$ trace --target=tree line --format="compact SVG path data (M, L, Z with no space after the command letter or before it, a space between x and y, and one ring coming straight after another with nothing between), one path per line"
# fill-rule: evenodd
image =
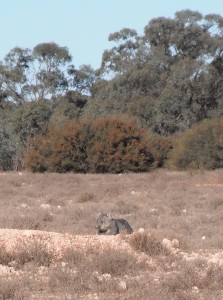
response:
M153 19L145 26L143 35L139 35L134 29L124 28L108 36L112 46L103 53L100 68L94 69L89 65L82 65L77 69L73 63L69 49L52 42L39 44L32 49L27 49L16 47L9 52L0 64L0 169L7 170L28 168L34 171L116 172L133 171L140 172L167 165L183 168L193 165L209 167L221 167L223 158L222 147L223 137L220 129L223 115L223 18L217 14L204 15L196 11L184 10L175 13L174 18L161 17ZM216 144L216 152L202 154L205 159L199 160L195 154L181 164L178 159L174 162L172 153L186 157L190 153L185 150L190 144L189 139L199 140L202 149L211 148L204 143ZM202 129L213 128L209 132L212 139L205 137L205 131L200 141L196 135L201 135ZM184 151L177 148L182 137L188 141L184 143ZM188 132L197 132L197 134L188 134ZM198 146L192 149L200 151Z

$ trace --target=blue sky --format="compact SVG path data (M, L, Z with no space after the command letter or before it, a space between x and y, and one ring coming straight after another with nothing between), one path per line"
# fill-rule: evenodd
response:
M78 67L83 64L89 64L95 68L99 67L103 51L110 48L110 44L108 41L109 34L120 30L125 27L134 29L140 34L151 19L162 16L169 17L174 17L174 12L186 9L196 10L203 14L215 13L223 16L223 4L222 0L155 0L152 1L148 0L0 0L0 39L1 43L0 52L0 60L2 60L9 51L17 46L31 49L40 43L47 42L55 42L61 46L66 46L72 55L74 65Z

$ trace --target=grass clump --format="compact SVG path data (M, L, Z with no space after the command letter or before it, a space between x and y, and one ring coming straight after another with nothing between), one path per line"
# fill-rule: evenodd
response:
M15 278L12 280L9 278L0 278L0 300L11 300L9 299L18 300L23 300L30 299L31 293L27 288L27 286L30 286L31 284L30 280L25 276L20 276L19 278Z
M133 271L137 269L137 263L135 258L128 254L120 251L111 251L107 250L102 253L99 254L101 255L95 254L93 256L94 264L94 269L96 270L101 274L109 274L113 276L120 276L129 274L133 272Z
M14 260L17 267L18 268L22 268L25 264L29 263L33 263L34 265L38 267L42 266L49 267L53 260L52 253L50 253L45 242L40 240L33 240L29 241L25 241L19 244L16 250L16 254L14 254Z
M129 242L129 243L133 249L137 251L144 252L149 255L151 256L164 255L168 255L169 253L168 249L162 245L162 244L153 234L149 235L145 233L143 233L137 232L130 237Z
M7 265L13 260L13 256L9 251L8 252L4 246L1 246L0 249L0 265Z
M114 295L114 293L120 296L123 291L122 287L120 286L120 282L124 281L126 283L128 277L134 276L144 268L143 263L138 263L136 258L129 254L118 250L104 250L102 253L94 250L90 250L86 253L79 252L78 250L70 249L65 254L63 258L62 267L58 266L49 273L49 283L48 281L49 288L53 293L59 292L58 287L62 290L71 295L76 294L80 294L84 295L88 293L104 293L106 299L110 299L108 295Z

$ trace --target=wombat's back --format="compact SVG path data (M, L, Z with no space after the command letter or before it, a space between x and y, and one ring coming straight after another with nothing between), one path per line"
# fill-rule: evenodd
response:
M124 232L129 233L127 234L131 234L133 231L133 230L129 223L124 219L114 219L114 220L116 223L116 225L118 228L119 233Z

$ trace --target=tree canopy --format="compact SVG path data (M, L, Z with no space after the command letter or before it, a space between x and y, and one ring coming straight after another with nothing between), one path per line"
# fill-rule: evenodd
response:
M89 65L83 65L76 69L68 48L59 45L53 42L37 44L33 49L16 47L9 52L0 64L0 133L2 138L0 152L4 159L0 158L0 162L7 161L6 169L12 167L16 157L23 157L21 153L25 151L28 144L28 140L38 134L45 134L48 127L57 124L61 125L69 120L80 120L87 117L96 118L101 116L134 117L138 125L146 129L155 135L172 137L183 133L196 124L206 119L214 119L223 116L223 17L217 14L203 15L197 11L184 10L175 13L173 18L158 17L150 20L145 27L141 36L134 29L124 28L109 35L108 39L111 43L110 49L106 49L102 55L101 65L99 69L95 70Z

